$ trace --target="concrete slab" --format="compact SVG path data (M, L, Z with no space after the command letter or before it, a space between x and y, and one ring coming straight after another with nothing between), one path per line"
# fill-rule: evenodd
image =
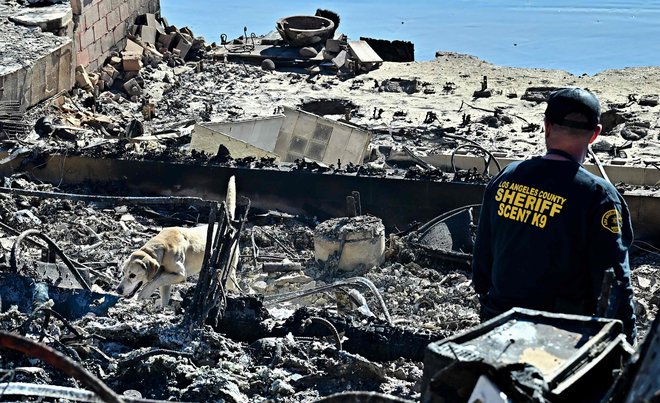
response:
M9 17L9 20L18 24L28 26L37 26L46 32L55 32L71 23L73 16L73 12L70 4L66 3L43 7L25 7L20 9L16 14Z
M17 101L26 107L31 106L59 91L72 88L73 80L72 58L74 54L72 38L42 32L38 26L29 27L10 21L10 17L15 17L22 14L26 8L13 3L0 3L0 89L0 101ZM63 65L69 68L64 70Z

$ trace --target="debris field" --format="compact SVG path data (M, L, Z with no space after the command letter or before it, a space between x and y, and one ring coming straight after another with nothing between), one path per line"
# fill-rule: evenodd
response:
M39 165L58 155L252 169L301 167L316 172L340 172L366 176L399 176L418 181L463 181L484 184L490 176L481 167L443 172L422 157L458 152L463 137L478 145L463 154L482 156L484 149L498 158L523 158L540 153L544 146L540 125L545 94L555 87L570 85L592 86L608 107L606 133L593 149L603 161L633 167L660 168L660 116L657 104L660 68L633 71L617 88L618 73L609 71L590 78L557 71L497 67L469 56L439 52L435 61L421 63L374 60L363 43L355 43L333 31L323 46L297 45L295 57L252 58L247 55L278 42L277 35L251 36L246 33L236 40L209 44L186 28L177 29L155 15L145 15L125 49L118 49L97 73L76 68L76 89L60 93L21 114L20 121L32 129L25 133L2 131L3 165L25 158L28 162L4 177L0 194L0 330L40 342L76 362L126 401L150 400L253 402L265 401L308 402L346 391L380 392L395 401L421 400L424 350L429 343L458 334L479 324L479 302L472 287L467 250L438 256L419 246L424 223L410 223L409 229L387 226L360 206L360 193L349 196L345 216L323 224L318 217L253 206L244 198L239 202L244 216L223 223L239 241L238 291L208 291L214 298L197 327L190 324L190 314L202 309L196 276L173 287L170 305L162 308L155 293L150 299L115 298L123 261L164 227L212 224L225 212L211 203L189 203L185 197L136 194L126 183L47 183L40 180ZM371 140L361 166L340 162L324 164L303 157L290 165L283 164L284 156L232 158L232 152L204 153L189 147L197 124L247 120L274 116L291 107L369 132ZM636 240L630 253L640 342L658 313L660 302L660 249L645 240ZM84 312L67 317L55 312L52 301L30 296L27 312L6 301L20 287L9 274L35 278L51 273L38 281L70 292L81 284L71 266L81 271L97 299L88 304L90 310L108 303L103 313ZM63 386L78 394L90 385L38 360L5 348L0 355L0 382ZM351 240L357 240L355 256L380 247L377 259L361 265L346 264ZM336 241L340 249L319 261L319 236ZM643 190L658 197L658 184L641 186L618 183L619 189ZM215 243L220 271L227 251ZM633 86L639 73L648 77L649 86ZM464 228L471 237L476 227L472 222ZM66 400L58 391L49 398Z

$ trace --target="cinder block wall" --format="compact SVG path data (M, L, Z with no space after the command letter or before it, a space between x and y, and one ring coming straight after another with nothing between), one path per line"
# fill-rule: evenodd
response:
M92 72L100 68L113 49L118 50L123 50L127 35L134 24L136 16L147 13L152 13L156 14L160 12L160 0L71 0L71 5L73 10L75 26L74 33L74 45L76 52L76 65L82 65Z

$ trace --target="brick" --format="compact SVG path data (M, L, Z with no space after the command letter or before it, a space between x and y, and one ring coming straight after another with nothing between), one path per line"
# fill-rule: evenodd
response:
M90 60L89 58L89 54L87 49L85 49L77 53L76 57L76 61L77 65L87 66L88 65Z
M88 48L94 41L94 33L92 28L89 29L81 33L81 44L80 49L82 50Z
M119 9L120 13L120 17L122 21L127 21L130 15L129 7L127 3L124 3L120 5Z
M98 3L99 16L102 17L106 16L112 9L112 1L110 0L103 0Z
M100 17L98 11L98 7L94 5L87 8L89 9L84 10L85 24L85 28L88 29L92 27L99 19Z
M105 16L98 21L94 24L93 28L94 32L94 41L98 41L104 36L108 33L108 29Z
M114 28L120 25L122 21L121 21L119 9L113 9L106 17L107 22L107 26L109 31L114 30Z

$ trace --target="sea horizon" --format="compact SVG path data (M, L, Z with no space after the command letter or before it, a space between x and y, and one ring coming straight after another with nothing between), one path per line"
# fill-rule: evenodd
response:
M257 1L250 3L234 3L222 6L215 0L201 0L190 2L179 0L161 0L162 13L172 25L190 27L196 36L203 36L207 42L220 42L220 35L225 34L231 39L241 36L245 26L250 34L263 35L273 30L278 19L290 15L313 15L318 7L339 13L341 20L338 31L353 39L361 37L409 41L415 44L415 60L420 61L433 60L438 50L472 55L496 65L564 70L576 75L585 74L591 75L610 69L660 65L660 2L637 0L626 1L590 0L577 2L541 0L536 1L492 0L455 0L443 2L412 0L404 3L393 0L350 2L346 0L320 1L312 4L300 1Z

